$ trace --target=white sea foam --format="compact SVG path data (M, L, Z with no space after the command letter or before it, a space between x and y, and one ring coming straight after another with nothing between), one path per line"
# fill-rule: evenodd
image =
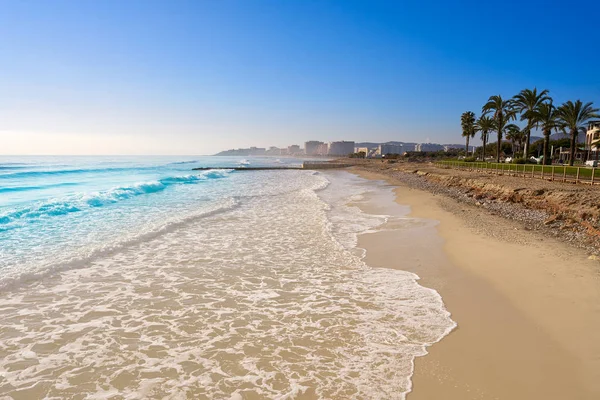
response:
M125 398L244 398L293 399L299 395L327 399L402 399L409 390L414 358L426 353L426 346L442 338L454 325L437 292L418 285L414 273L366 266L355 248L357 234L376 228L392 217L385 215L366 215L346 201L363 201L369 189L353 180L329 183L323 175L305 172L266 172L255 185L245 187L232 208L182 222L85 261L85 268L71 269L0 294L0 396L67 398L79 395L100 400L116 395Z
M117 237L113 240L80 249L73 253L67 253L64 257L57 259L50 258L36 263L4 269L0 281L0 290L6 290L11 287L24 283L34 281L57 272L85 267L95 260L108 256L124 249L160 236L178 228L196 219L201 219L219 212L224 212L233 208L239 204L234 198L225 198L216 203L207 205L196 212L180 217L171 218L154 227L148 227L142 232L134 232Z

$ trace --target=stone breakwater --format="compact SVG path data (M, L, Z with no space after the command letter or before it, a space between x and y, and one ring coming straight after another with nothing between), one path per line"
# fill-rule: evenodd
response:
M358 164L354 168L372 172L380 173L402 182L410 187L425 190L437 195L442 195L456 200L461 204L484 209L491 214L500 216L521 223L524 230L531 230L554 236L577 247L584 249L594 257L600 254L600 188L583 186L540 180L533 181L511 176L498 176L482 172L462 171L443 169L424 163L391 163L371 162ZM481 229L493 231L494 227L486 227L486 221L479 221Z

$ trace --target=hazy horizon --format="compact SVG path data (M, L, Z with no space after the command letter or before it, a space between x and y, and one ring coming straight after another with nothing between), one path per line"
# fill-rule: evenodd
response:
M0 25L2 75L0 82L0 155L208 155L232 148L301 145L307 140L338 140L461 143L459 114L470 109L478 115L487 97L497 93L509 98L523 88L549 89L556 103L579 99L600 105L600 86L597 74L600 56L586 45L599 40L600 31L581 19L600 8L595 2L583 2L574 7L536 2L504 2L503 9L516 11L498 13L495 5L470 2L458 6L436 1L428 5L354 1L336 2L304 1L290 2L258 1L195 1L4 2ZM575 32L557 28L572 20L581 20ZM574 64L572 54L580 55Z

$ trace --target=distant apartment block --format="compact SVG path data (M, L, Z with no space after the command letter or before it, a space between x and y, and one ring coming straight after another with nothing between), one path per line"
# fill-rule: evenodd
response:
M402 145L388 144L380 144L377 149L376 155L380 156L384 156L387 154L397 154L402 155L405 151Z
M329 145L326 143L321 143L318 147L317 151L317 155L319 155L323 156L328 154L329 150Z
M272 155L277 156L282 154L282 149L272 146L267 150L265 151L266 155Z
M289 145L287 149L287 154L292 155L298 155L302 153L301 147L298 145Z
M264 148L250 147L250 149L249 150L251 155L263 155L266 153L266 149Z
M353 141L334 141L329 144L329 148L327 154L335 156L346 156L354 152L354 148L355 142Z
M318 155L320 150L320 146L324 144L323 142L317 141L306 141L304 145L305 154L310 156L313 155Z

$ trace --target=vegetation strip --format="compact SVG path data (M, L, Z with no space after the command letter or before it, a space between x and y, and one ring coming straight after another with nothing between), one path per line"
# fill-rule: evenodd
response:
M483 142L481 159L485 162L486 143L491 132L496 132L497 136L496 149L496 162L501 162L503 136L515 143L524 143L522 160L526 160L530 154L531 129L540 129L544 136L542 163L549 166L554 158L550 154L550 137L552 131L561 132L570 135L568 162L570 166L574 165L577 149L577 138L580 132L585 132L585 124L593 118L600 118L599 109L593 107L591 102L583 104L580 100L574 101L567 101L559 107L555 107L547 89L540 92L535 89L525 89L510 99L503 99L501 95L491 95L482 108L482 116L477 120L474 112L468 110L461 115L462 136L466 139L466 151L469 152L469 141L477 132L481 132L481 138ZM598 156L600 140L595 140L591 143L586 143ZM519 115L521 121L526 121L526 126L522 128L509 122L516 120Z
M529 176L533 174L534 177L560 181L566 176L570 180L574 179L583 183L587 183L600 184L600 173L597 168L561 166L526 164L492 163L452 161L436 161L434 165L444 168L457 168L461 169L483 171L487 170L496 173L504 174L505 173L511 173L515 176Z

